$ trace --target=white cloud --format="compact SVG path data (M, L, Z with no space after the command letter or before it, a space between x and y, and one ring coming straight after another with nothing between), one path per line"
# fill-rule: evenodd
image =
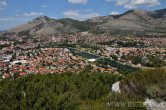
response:
M85 10L80 10L84 12L90 12L94 10L92 9L83 9Z
M141 6L145 6L148 7L160 5L160 1L158 0L106 0L104 1L111 2L115 2L117 6L124 6L126 8L137 8Z
M32 12L28 13L24 13L23 16L32 17L40 16L44 14L42 13L35 12Z
M80 11L74 10L67 10L69 11L65 11L64 14L65 17L68 18L78 17L80 15L79 12Z
M68 0L69 3L76 4L85 4L89 1L87 0Z
M130 3L125 5L126 8L135 8L139 6L144 5L150 7L148 6L153 6L160 5L160 2L157 0L134 0L136 1L132 0Z
M53 19L57 19L57 17L53 16L48 16Z
M88 19L100 16L100 14L98 13L91 13L89 14L81 15L82 19L82 20L87 19Z
M81 14L81 12L77 10L69 10L64 12L64 16L67 18L70 18L78 20L83 20L88 19L99 16L101 15L97 13L95 13Z
M65 11L64 14L65 17L70 17L68 18L72 17L79 16L79 11L75 10L67 10L69 11Z
M126 4L130 1L128 0L104 0L107 2L116 2L117 7L118 6L121 6Z
M11 21L16 19L13 17L2 17L4 18L0 18L0 22Z
M4 9L7 5L6 0L0 0L0 10Z
M119 15L121 13L117 12L112 12L109 14L114 15Z
M47 5L43 5L40 7L45 8L47 7Z

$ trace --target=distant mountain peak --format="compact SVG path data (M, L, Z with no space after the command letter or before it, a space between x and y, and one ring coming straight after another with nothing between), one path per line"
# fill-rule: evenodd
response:
M48 16L42 16L38 17L31 21L40 21L38 20L48 21L52 19L53 18L49 18Z

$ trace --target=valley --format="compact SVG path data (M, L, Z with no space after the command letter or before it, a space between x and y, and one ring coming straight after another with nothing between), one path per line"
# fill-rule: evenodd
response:
M141 10L130 10L122 14L96 17L80 21L68 18L55 19L45 16L41 16L19 26L4 31L0 31L0 101L0 109L5 110L13 109L14 110L36 110L40 109L47 110L147 110L154 110L157 105L164 104L156 109L163 110L166 99L165 83L166 79L166 9L162 9L160 10L151 11ZM153 107L148 108L152 103Z

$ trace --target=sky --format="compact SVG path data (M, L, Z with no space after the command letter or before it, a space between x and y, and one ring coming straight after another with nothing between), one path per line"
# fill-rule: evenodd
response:
M166 8L166 0L0 0L0 30L6 30L19 25L27 22L31 20L40 16L46 16L57 19L64 18L70 18L78 20L83 20L95 17L100 16L112 15L121 14L129 10L135 9L148 10L152 11L155 10Z

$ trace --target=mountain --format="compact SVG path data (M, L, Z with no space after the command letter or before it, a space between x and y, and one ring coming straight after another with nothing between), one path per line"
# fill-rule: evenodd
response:
M95 31L108 32L112 32L116 30L120 30L119 32L127 31L128 32L150 32L165 33L166 31L166 9L162 9L162 10L153 11L135 10L131 10L123 14L112 16L97 17L95 18L89 19L88 22L91 22L96 23L96 27L91 29Z
M74 20L68 19L65 20L65 19L58 20L52 19L48 17L44 16L42 16L40 17L35 19L27 23L14 28L8 30L7 32L12 33L20 33L37 34L52 34L69 33L74 33L79 32L79 29L75 28L72 24L73 21L74 23ZM67 21L65 22L63 24L63 21ZM78 22L80 21L75 21Z
M160 10L153 11L137 10L131 10L119 15L115 15L103 16L97 17L83 21L79 21L67 18L61 19L54 19L44 16L42 16L22 25L8 30L7 33L30 34L42 34L40 35L47 34L61 34L74 33L83 32L87 31L91 33L103 33L122 34L127 34L125 33L133 34L137 34L142 33L140 34L153 33L166 33L166 9L162 9Z

